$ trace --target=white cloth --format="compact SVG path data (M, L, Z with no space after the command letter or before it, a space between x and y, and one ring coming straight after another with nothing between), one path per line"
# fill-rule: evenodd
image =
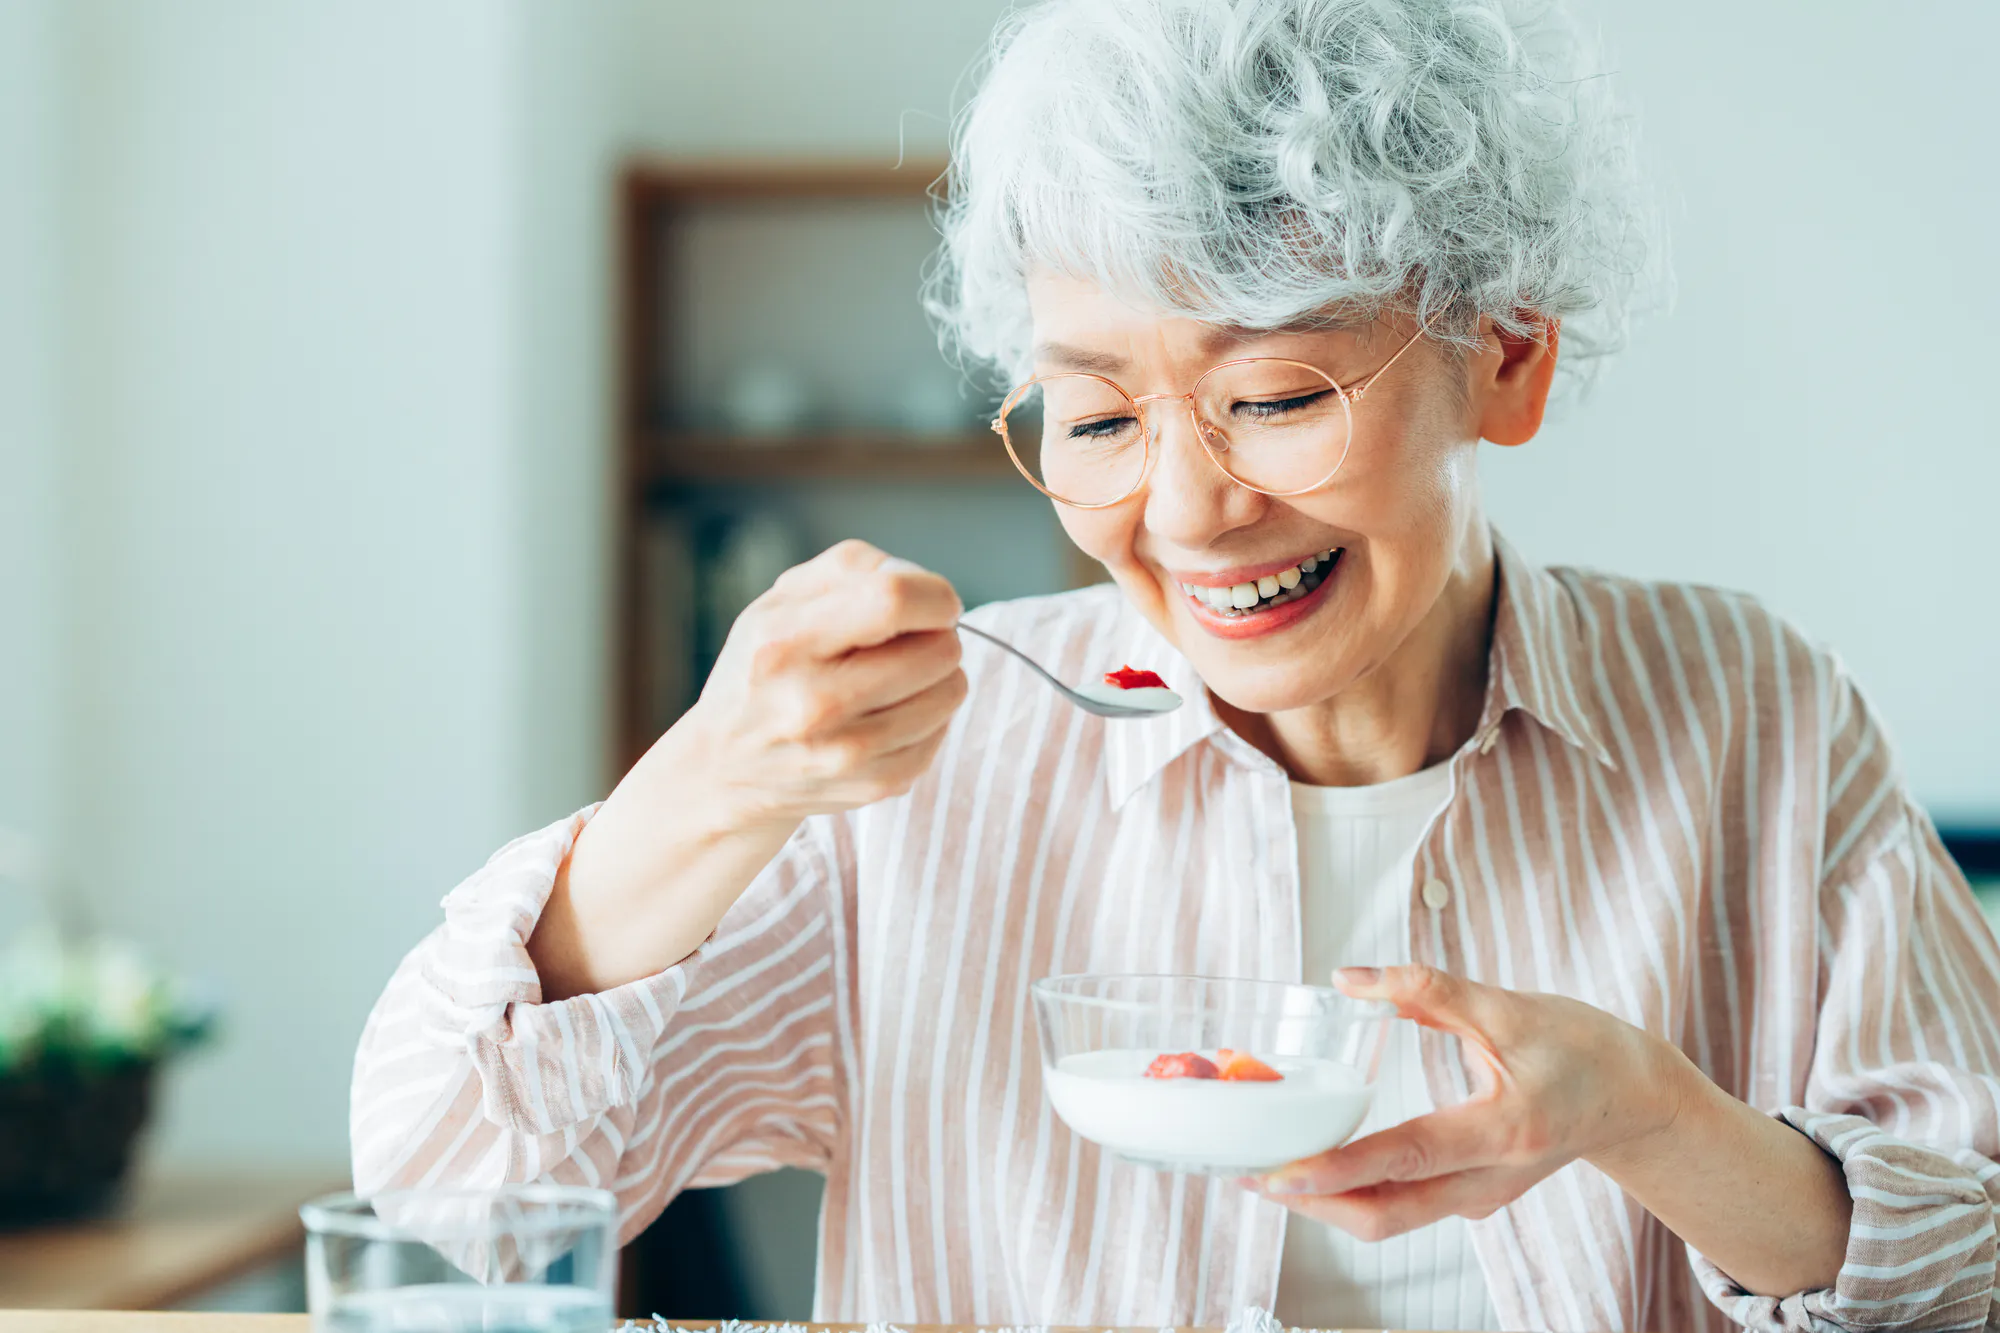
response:
M1323 985L1336 967L1409 963L1409 922L1415 854L1429 825L1451 795L1450 765L1441 764L1387 783L1357 788L1291 786L1299 843L1303 979ZM1457 1217L1378 1243L1361 1242L1341 1230L1294 1213L1288 1216L1275 1313L1287 1325L1312 1328L1492 1329L1499 1326L1465 1221ZM1398 1022L1384 1056L1370 1113L1356 1137L1434 1110L1420 1067L1414 1029Z

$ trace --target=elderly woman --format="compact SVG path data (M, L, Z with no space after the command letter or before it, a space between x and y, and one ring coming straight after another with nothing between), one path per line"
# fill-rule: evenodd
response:
M788 573L737 622L702 697L600 805L511 844L445 899L445 921L399 969L368 1026L357 1068L353 1149L359 1187L555 1179L615 1189L629 1236L678 1192L790 1164L824 1172L817 1317L942 1323L1211 1324L1258 1304L1293 1322L1446 1328L1973 1327L1992 1318L2000 1173L2000 960L1961 878L1906 791L1882 729L1838 661L1743 595L1532 566L1488 527L1475 468L1482 441L1518 447L1536 436L1556 377L1615 346L1647 233L1626 128L1560 13L1518 17L1510 0L1052 0L1009 19L958 135L932 307L963 349L1017 384L996 424L1024 472L1113 584L981 609L971 620L1079 681L1125 663L1158 670L1188 705L1156 721L1106 721L1078 712L986 645L961 652L959 600L944 579L850 542ZM1162 1174L1116 1160L1069 1133L1045 1106L1026 988L1051 973L1138 971L1328 981L1399 1008L1410 1058L1384 1075L1373 1133L1254 1182Z

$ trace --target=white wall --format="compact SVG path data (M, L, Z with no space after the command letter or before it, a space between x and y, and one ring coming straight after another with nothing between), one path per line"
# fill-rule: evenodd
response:
M1596 2L1621 81L1640 102L1672 210L1680 298L1674 314L1647 326L1595 396L1524 449L1490 456L1485 470L1497 518L1533 556L1750 589L1842 654L1897 740L1916 794L1943 817L2000 822L2000 704L1993 693L2000 653L2000 577L1990 536L2000 495L2000 433L1988 399L2000 343L2000 274L1990 261L2000 210L1989 57L2000 45L2000 6L1976 0L1893 8L1860 3Z
M74 9L68 69L72 216L66 301L72 324L66 465L75 503L64 534L76 628L66 647L72 701L65 744L75 761L65 851L110 921L226 991L227 1040L175 1076L158 1146L170 1158L343 1160L348 1063L362 1017L397 956L436 919L436 899L528 815L524 798L516 422L519 232L517 41L513 12L471 0L424 6L266 5L254 0L207 0L164 8L88 5Z
M53 0L20 0L0 6L0 826L47 842L59 808L56 743L58 598L54 534L58 504L56 451L59 403L55 282L57 262L57 30ZM0 930L22 905L0 901Z

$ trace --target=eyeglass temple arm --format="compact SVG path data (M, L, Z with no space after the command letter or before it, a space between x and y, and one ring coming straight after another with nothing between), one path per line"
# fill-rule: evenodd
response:
M1428 330L1428 315L1420 323L1420 327L1391 358L1352 389L1348 390L1346 395L1350 404L1359 402L1369 388L1406 352L1420 340Z

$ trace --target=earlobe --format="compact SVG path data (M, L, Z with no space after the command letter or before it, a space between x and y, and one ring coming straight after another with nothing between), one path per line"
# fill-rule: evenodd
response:
M1517 447L1530 441L1541 428L1558 356L1560 320L1545 321L1541 338L1509 334L1497 329L1491 331L1500 344L1502 361L1496 372L1481 421L1480 438L1503 447Z

